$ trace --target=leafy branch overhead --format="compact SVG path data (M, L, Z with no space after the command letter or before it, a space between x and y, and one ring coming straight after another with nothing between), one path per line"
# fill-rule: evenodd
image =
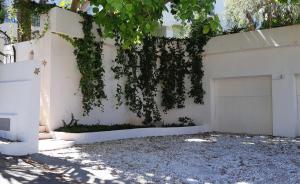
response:
M215 0L121 0L73 0L69 8L73 11L87 11L89 6L93 7L93 15L97 24L102 27L104 37L108 37L113 38L117 32L121 39L122 45L127 48L138 43L141 43L144 36L155 36L162 24L163 12L168 11L174 15L177 19L182 21L183 24L192 23L196 20L205 20L212 15L211 12L213 12ZM14 6L17 11L17 16L19 24L20 32L19 40L22 41L31 40L30 36L31 28L30 29L32 15L37 14L45 13L54 5L42 3L43 1L36 3L31 0L14 0ZM208 32L208 29L218 29L218 23L210 23L205 26L205 31ZM63 6L67 3L60 3ZM211 20L215 22L216 18Z
M264 29L269 28L298 24L300 23L300 0L225 0L225 17L228 25L227 26L236 30L239 30L236 28L243 28L246 30Z
M170 4L170 12L175 15L176 18L181 19L183 23L192 22L196 20L206 20L210 15L214 7L215 0L144 0L105 0L91 0L91 4L95 6L93 10L96 23L104 28L103 32L104 36L113 38L116 32L118 33L124 46L128 47L137 43L140 43L144 36L155 35L162 22L163 12L164 10L169 11L166 4ZM213 29L218 29L214 24L207 24Z

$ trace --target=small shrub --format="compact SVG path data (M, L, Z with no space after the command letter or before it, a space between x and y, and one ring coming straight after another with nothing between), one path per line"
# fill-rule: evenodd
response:
M66 123L63 119L63 126L55 130L55 131L62 132L76 133L93 132L113 131L116 130L136 129L141 128L160 128L153 125L142 125L122 124L104 125L96 124L90 125L86 125L78 124L78 120L74 118L74 116L72 113L72 118L70 122L71 123ZM179 123L167 124L163 124L160 126L161 128L166 127L164 128L175 127L180 127L195 126L195 125L192 120L192 119L184 117L182 120L184 122Z
M91 125L87 125L77 124L76 122L76 124L64 126L55 130L55 131L62 132L76 133L93 132L101 132L106 131L123 130L130 129L145 128L149 128L154 126L136 125L127 124L123 124L117 125L119 124L109 125L103 125L97 124Z
M179 116L178 121L181 123L185 126L195 126L195 124L193 120L191 118L187 117L180 117Z
M74 127L72 126L77 126L79 121L78 119L75 119L73 112L71 115L71 119L69 123L68 122L67 124L65 120L62 120L63 126L65 128Z

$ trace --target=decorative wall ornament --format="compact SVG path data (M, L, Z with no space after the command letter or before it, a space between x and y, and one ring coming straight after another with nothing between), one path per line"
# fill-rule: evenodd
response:
M34 70L34 74L37 75L39 75L40 71L40 68L35 68Z
M48 62L45 60L44 61L43 59L42 64L44 67L46 66Z

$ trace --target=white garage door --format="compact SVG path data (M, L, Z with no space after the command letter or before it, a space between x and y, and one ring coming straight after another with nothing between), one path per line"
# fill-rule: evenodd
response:
M238 133L259 134L272 135L273 130L272 123L272 81L271 77L253 77L237 78L223 79L215 80L215 120L213 123L213 130L221 132Z

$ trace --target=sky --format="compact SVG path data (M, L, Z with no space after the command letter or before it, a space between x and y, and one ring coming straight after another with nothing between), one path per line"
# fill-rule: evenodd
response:
M218 13L222 13L224 10L224 0L217 0L216 3L215 8L215 12Z
M224 8L225 10L224 5L224 0L216 0L215 11L216 15L217 13L220 19L220 22L223 28L225 29L227 28L226 23L226 21L224 15Z

